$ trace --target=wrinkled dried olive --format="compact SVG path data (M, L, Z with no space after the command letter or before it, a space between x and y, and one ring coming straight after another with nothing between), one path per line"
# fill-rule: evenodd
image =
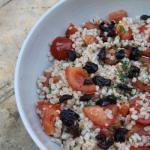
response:
M104 47L99 51L98 55L97 55L99 60L105 60L106 56L106 54L105 47Z
M88 101L92 99L93 95L91 94L84 94L84 95L80 97L80 101Z
M102 141L106 140L106 136L103 134L98 134L98 136L97 134L95 138L98 140L102 140Z
M85 79L83 84L85 85L89 85L93 84L93 83L92 79Z
M73 126L78 119L79 119L79 115L77 113L70 109L66 109L68 110L62 110L60 114L60 118L63 124L67 127Z
M68 100L73 98L73 96L71 95L66 94L61 96L60 95L59 102L62 103Z
M72 61L76 61L75 60L78 56L76 52L74 51L76 50L68 50L66 51L68 56L68 60Z
M104 77L100 76L96 75L98 76L95 76L92 78L93 82L95 85L104 86L110 86L111 84L111 80L109 79L105 79Z
M114 142L113 138L108 138L104 135L102 134L100 134L96 136L97 142L98 140L98 145L101 149L106 150L108 150L109 147L114 144Z
M104 106L112 104L116 104L117 102L117 98L113 95L109 95L105 97L100 99L96 102L96 105Z
M116 36L116 32L113 28L112 30L109 30L107 36L110 37L115 37Z
M149 15L145 15L145 14L141 16L140 15L140 19L145 21L150 18L150 16Z
M99 29L106 32L107 30L108 32L108 27L106 23L105 22L101 22L99 26Z
M124 142L125 140L125 136L128 132L129 131L125 128L120 128L116 129L116 130L114 134L114 140L117 142Z
M69 127L67 127L67 131L65 131L69 133L74 136L72 137L74 138L79 137L81 133L81 129L79 127L79 123L77 121L75 124Z
M113 29L114 28L116 23L113 21L112 20L108 26L109 29Z
M98 69L98 65L92 62L87 62L83 68L84 69L90 74L91 73L95 73Z
M116 56L117 59L121 59L125 57L125 53L124 50L120 50L118 51L117 51L115 56Z
M127 91L130 92L131 92L132 88L128 87L126 84L120 83L118 85L117 83L117 88L120 88L118 89L123 90L127 92Z
M102 37L102 41L105 42L107 42L108 41L108 37L107 37L103 35Z
M128 76L129 78L138 77L140 72L140 69L137 67L132 65L129 70L128 72Z
M104 32L108 32L108 36L109 34L109 32L111 37L114 36L114 33L116 35L114 28L115 27L115 23L116 22L112 21L109 23L101 22L99 26L99 29ZM112 35L112 33L113 33L113 34Z
M133 60L137 61L140 57L140 52L138 48L134 47L133 47L131 51L130 58L132 60Z
M114 142L113 138L108 138L108 139L104 141L100 141L98 144L99 147L104 150L108 150L109 147L114 144Z

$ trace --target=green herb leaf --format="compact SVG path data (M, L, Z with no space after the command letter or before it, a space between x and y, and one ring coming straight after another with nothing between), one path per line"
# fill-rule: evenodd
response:
M77 53L76 54L77 58L80 58L81 56L81 54Z
M100 60L99 63L103 68L104 66L104 65L103 61Z
M49 89L49 93L51 93L52 90L50 85L48 88Z
M120 80L124 81L125 77L126 79L128 74L124 72L120 72L119 76Z
M122 67L125 71L126 68L127 70L129 66L129 62L125 61L123 62L122 63Z

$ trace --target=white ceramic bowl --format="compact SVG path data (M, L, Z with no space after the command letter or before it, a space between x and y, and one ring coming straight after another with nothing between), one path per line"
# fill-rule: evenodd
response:
M74 23L78 25L96 16L105 17L109 12L120 9L124 9L128 11L130 16L135 16L140 15L145 13L150 15L149 5L150 7L150 0L63 0L58 3L42 16L38 22L33 28L29 34L23 45L20 53L18 59L16 68L15 79L15 90L17 105L23 122L28 132L34 141L39 147L41 149L57 150L60 149L58 145L52 142L48 136L43 132L40 124L39 119L35 112L35 104L37 100L36 89L36 81L38 77L43 73L41 72L51 64L48 61L47 55L49 48L49 44L55 37L59 35L63 35L65 30L69 23Z

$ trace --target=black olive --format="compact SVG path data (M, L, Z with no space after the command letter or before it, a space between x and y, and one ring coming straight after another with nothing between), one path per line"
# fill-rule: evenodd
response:
M140 69L137 67L132 65L129 70L128 72L128 76L129 78L138 77L140 72Z
M110 146L111 146L115 143L114 142L113 138L107 138L106 140L98 142L98 146L103 150L108 150Z
M109 147L114 144L114 142L113 138L107 138L104 134L100 134L95 137L96 138L98 142L98 146L103 150L108 150Z
M121 59L125 57L125 53L124 50L120 49L122 50L117 51L115 55L117 59Z
M68 50L66 51L68 56L68 60L72 61L76 61L74 60L78 57L76 52L74 51L76 50Z
M129 131L125 128L120 128L116 129L116 130L114 134L114 140L117 142L124 142L126 137L125 136L128 132Z
M138 48L134 47L131 49L130 59L133 60L137 61L140 57L140 52Z
M111 100L115 100L116 102L117 98L117 97L113 95L110 95L106 96L107 99L111 101Z
M109 29L114 29L115 26L115 22L113 21L112 20L108 26Z
M79 123L77 122L75 122L75 124L69 127L68 126L66 132L71 133L69 134L73 135L73 138L79 137L81 133L81 129L79 127Z
M108 37L104 36L102 36L102 40L103 42L107 42L108 41Z
M104 86L110 86L111 84L111 80L109 79L105 79L104 77L100 76L96 75L98 76L95 76L92 78L93 82L95 85Z
M112 22L108 24L109 23L102 22L100 23L99 28L102 32L107 32L107 36L106 38L104 35L102 36L103 38L102 37L103 42L107 42L107 37L113 37L117 36L116 35L115 28L114 30L115 24L116 23L112 21Z
M108 32L109 33L110 31L110 35L111 37L114 36L114 33L116 36L114 28L115 26L115 22L111 21L109 24L104 22L101 22L99 26L99 29L104 32ZM113 32L113 36L112 34Z
M113 95L109 95L101 99L99 99L96 103L96 105L105 106L112 104L116 104L117 102L117 98Z
M98 134L98 136L97 134L95 138L99 141L101 140L102 141L106 140L106 136L103 134Z
M68 110L62 110L60 114L60 118L62 122L66 127L70 127L74 125L77 120L79 120L79 115L77 113L70 109L66 109Z
M105 22L101 22L99 26L99 29L102 31L106 31L104 32L108 31L108 27L106 23Z
M131 92L132 88L128 87L126 84L120 83L116 85L118 86L117 87L121 90L123 90L127 92Z
M97 55L99 60L105 60L106 56L106 54L105 47L104 47L99 51L98 55Z
M116 33L114 29L110 30L109 29L107 36L110 37L115 37L116 35Z
M93 83L92 79L85 79L83 84L85 85L89 85L93 84Z
M140 19L145 21L150 18L150 16L149 15L145 15L145 14L141 16L140 15Z
M90 74L91 73L95 73L98 69L98 65L94 63L90 62L87 62L83 68L84 69Z
M73 98L73 96L71 95L66 94L61 96L60 95L59 102L62 103L68 100Z
M80 101L88 101L92 99L93 95L91 94L84 94L84 95L80 97Z

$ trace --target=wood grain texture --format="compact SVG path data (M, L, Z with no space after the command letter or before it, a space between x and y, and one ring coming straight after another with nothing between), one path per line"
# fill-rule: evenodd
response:
M26 131L23 126L17 110L15 100L13 86L14 73L17 57L20 50L22 44L26 36L32 27L42 14L49 8L55 4L59 0L0 0L0 34L1 32L0 41L0 150L5 150L9 149L14 150L26 150L30 149L34 150L38 149L29 137Z

